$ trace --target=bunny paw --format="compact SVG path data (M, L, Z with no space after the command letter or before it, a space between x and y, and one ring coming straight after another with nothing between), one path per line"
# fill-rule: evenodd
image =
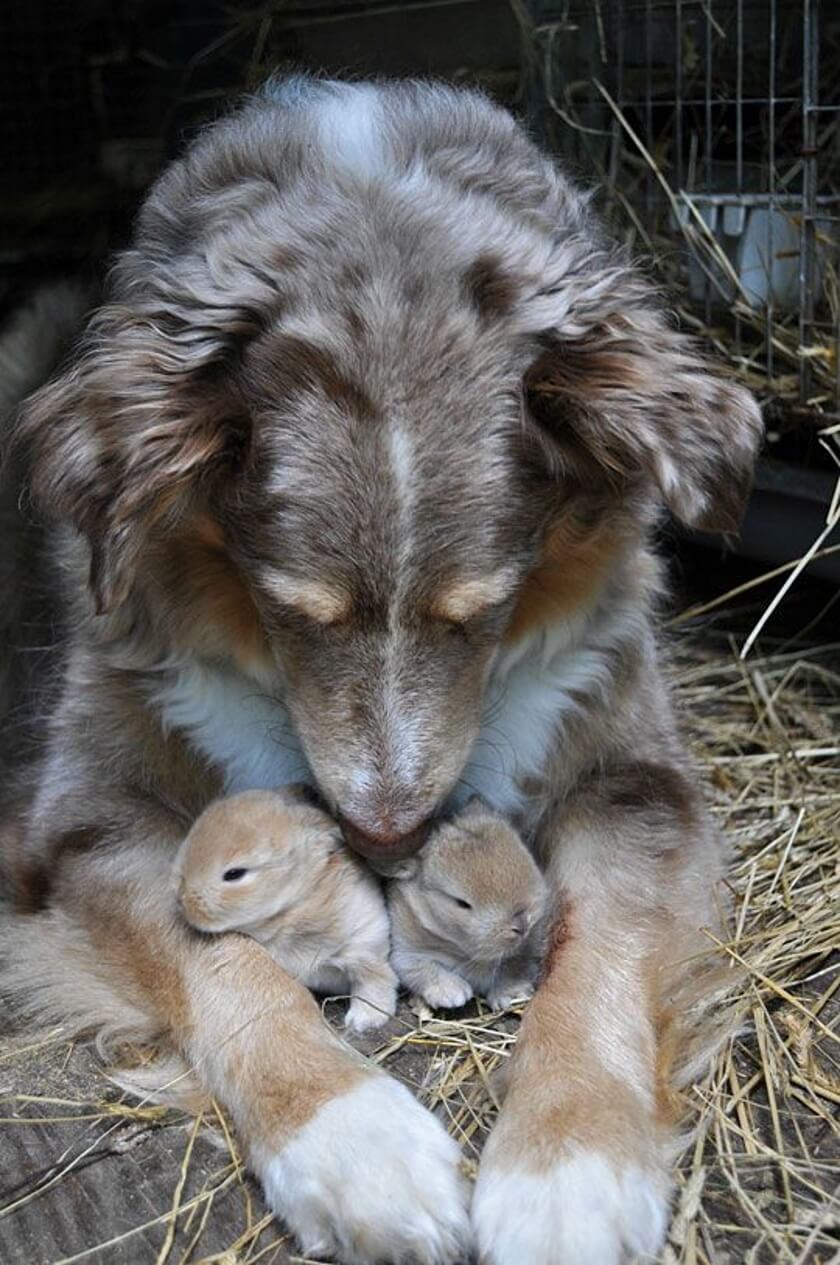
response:
M354 998L349 1007L345 1017L345 1027L349 1032L359 1035L382 1027L395 1011L375 1006L360 998Z
M515 981L487 993L487 1001L493 1010L504 1011L516 1004L525 1002L533 996L535 990L533 984L529 981Z
M434 1009L453 1009L463 1007L473 996L473 989L469 983L454 973L442 971L436 974L435 978L426 983L420 991L423 1000Z

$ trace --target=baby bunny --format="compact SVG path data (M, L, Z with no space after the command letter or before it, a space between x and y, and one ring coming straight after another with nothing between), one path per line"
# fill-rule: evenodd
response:
M391 963L402 983L436 1009L460 1007L476 992L484 994L494 1009L504 1009L515 1000L532 996L540 955L541 925L547 902L547 888L541 872L516 832L475 800L456 821L438 827L419 856L407 864L388 885L387 897L392 939Z
M389 928L384 899L377 879L343 845L340 830L328 815L306 801L303 792L287 787L281 792L249 791L214 802L198 818L181 846L176 864L180 908L189 924L204 932L241 931L257 939L288 972L312 989L328 993L352 993L352 1000L344 1023L357 1034L379 1026L396 1010L397 978L388 963Z

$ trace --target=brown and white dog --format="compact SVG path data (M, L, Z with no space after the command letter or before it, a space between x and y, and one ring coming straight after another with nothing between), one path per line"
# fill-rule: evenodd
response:
M50 548L60 567L66 634L24 836L13 861L21 898L30 909L8 938L4 979L34 1010L110 1037L155 1035L173 1042L230 1112L269 1200L310 1255L327 1251L350 1263L460 1261L472 1240L487 1265L608 1265L660 1247L666 1226L676 1086L701 1068L717 1034L703 1014L715 979L702 968L723 848L700 803L659 672L649 613L661 583L648 538L663 503L684 523L729 531L737 525L761 431L758 407L672 328L645 280L605 236L589 204L503 111L474 94L428 84L349 84L282 81L206 132L157 182L72 363L24 407L16 441L36 502L61 521ZM529 837L547 865L556 911L545 978L523 1021L503 1112L484 1154L468 1227L455 1143L409 1093L331 1036L309 994L245 936L202 938L178 921L168 881L172 857L192 821L214 795L309 780L358 850L382 869L421 846L430 820L479 796Z

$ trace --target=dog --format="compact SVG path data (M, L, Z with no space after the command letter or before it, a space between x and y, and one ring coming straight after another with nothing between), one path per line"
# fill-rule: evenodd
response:
M306 1255L329 1253L351 1265L413 1258L425 1265L452 1265L476 1248L484 1265L607 1265L660 1248L666 1229L679 1088L705 1067L720 1032L710 1015L720 984L703 927L719 928L724 847L704 808L663 684L651 621L664 583L650 540L664 506L687 526L729 532L738 527L762 430L758 406L673 327L650 283L606 234L591 203L504 112L476 93L428 83L347 83L279 80L200 136L152 188L99 307L63 371L24 404L12 445L35 505L54 521L48 548L63 616L37 762L24 773L26 816L13 867L22 912L5 946L4 986L35 1014L99 1033L104 1046L135 1038L169 1041L228 1110L271 1207L286 1220ZM220 794L309 783L355 849L382 871L419 850L438 815L456 818L474 795L528 838L547 874L553 910L542 982L523 1019L500 1119L486 1143L469 1216L456 1144L404 1088L354 1055L327 1029L311 996L247 936L200 937L179 921L167 879L179 844L202 809Z

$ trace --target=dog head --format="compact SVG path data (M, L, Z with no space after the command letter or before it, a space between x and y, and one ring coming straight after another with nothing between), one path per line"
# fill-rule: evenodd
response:
M207 133L159 182L141 216L134 246L117 263L108 301L95 318L76 364L28 404L21 430L34 449L34 487L42 502L73 521L90 543L92 589L101 612L135 601L181 650L234 660L269 692L282 693L321 789L363 851L396 855L422 843L424 825L460 775L477 732L486 681L502 642L591 603L661 502L687 524L730 531L738 522L760 433L759 411L745 390L715 373L662 315L647 284L604 237L585 200L544 159L507 115L478 97L435 86L311 85L272 92Z

